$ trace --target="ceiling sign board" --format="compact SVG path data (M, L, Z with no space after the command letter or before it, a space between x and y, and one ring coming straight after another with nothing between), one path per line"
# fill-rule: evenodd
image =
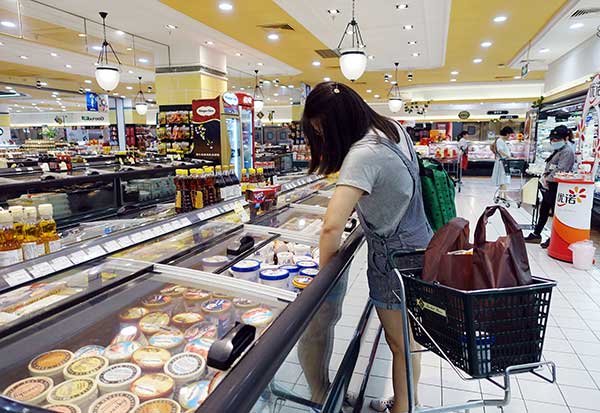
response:
M510 119L517 119L520 117L517 115L501 115L500 118L501 119L505 120Z
M470 116L470 112L466 111L462 111L458 113L458 117L462 120L465 120L469 118Z
M525 63L521 68L521 78L524 79L526 78L529 72L529 63Z
M507 110L489 110L491 111L487 111L487 115L508 115L509 113L509 111Z

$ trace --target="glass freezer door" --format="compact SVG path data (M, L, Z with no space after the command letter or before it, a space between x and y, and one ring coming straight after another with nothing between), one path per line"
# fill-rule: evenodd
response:
M251 109L241 108L241 125L243 152L243 168L249 169L254 167L254 147L253 124L253 113Z
M235 167L235 171L238 177L241 176L241 173L243 158L241 143L240 120L236 117L231 117L225 116L225 122L227 137L231 149L231 153L230 164Z

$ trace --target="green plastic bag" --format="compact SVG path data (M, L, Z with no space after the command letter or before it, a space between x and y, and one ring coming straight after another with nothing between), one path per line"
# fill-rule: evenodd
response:
M455 194L455 183L445 170L440 162L434 159L427 158L423 159L419 158L419 163L423 201L426 215L431 226L434 232L456 217Z

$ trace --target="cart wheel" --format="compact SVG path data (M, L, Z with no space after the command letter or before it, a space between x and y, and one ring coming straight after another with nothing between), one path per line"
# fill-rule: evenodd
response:
M518 208L521 208L522 204L521 202L518 202L517 205Z
M504 204L506 208L510 208L510 203L506 201L505 200Z
M494 203L497 204L499 203L499 198L497 197L494 198Z

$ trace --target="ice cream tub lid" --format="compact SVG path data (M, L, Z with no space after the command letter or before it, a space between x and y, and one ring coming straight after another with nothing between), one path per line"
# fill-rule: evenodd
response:
M170 296L165 295L161 294L155 294L157 295L152 295L145 297L142 301L142 305L145 307L155 308L159 307L163 307L171 303L172 300Z
M232 270L236 272L251 272L259 270L260 266L261 263L257 260L251 259L247 259L239 262L232 266Z
M219 264L225 264L230 261L229 260L226 256L217 255L208 257L202 259L202 263L212 265Z
M95 395L97 391L97 385L94 379L88 378L80 378L76 379L71 379L63 382L54 387L50 392L48 396L48 402L74 402Z
M67 403L59 403L55 404L49 404L42 406L44 409L59 413L81 413L81 409L77 406L73 404Z
M147 374L142 376L133 382L131 386L131 391L139 397L146 400L156 398L165 397L171 394L174 388L175 384L173 379L164 373L154 373L152 374Z
M53 371L57 369L61 369L72 360L74 356L72 352L67 350L60 349L56 350L52 350L37 356L29 362L29 369L34 372L42 372Z
M270 323L273 318L273 314L271 310L263 307L252 309L245 312L241 317L242 322L246 324L252 325L256 327L263 327Z
M206 361L201 355L190 352L184 352L176 355L171 358L164 367L164 372L176 380L193 380L194 378L198 378L204 373L206 366Z
M98 375L97 380L100 386L104 385L108 387L115 386L119 386L125 384L130 383L136 379L141 375L141 368L133 363L119 363L108 367Z
M172 297L177 297L181 296L186 292L187 288L183 286L177 285L171 285L160 290L160 294L165 296Z
M170 318L168 314L164 312L155 312L149 314L145 316L139 321L139 325L143 332L148 333L154 333L160 330L160 328L168 325L170 321Z
M234 295L230 293L224 292L220 292L216 291L212 293L214 299L223 299L232 300L234 297Z
M209 313L219 313L227 311L231 309L232 303L230 300L224 299L210 299L212 300L205 301L202 305L202 311Z
M213 323L209 321L203 321L192 326L187 329L184 334L184 338L188 341L191 341L199 338L203 338L216 339L218 332L217 326Z
M88 356L84 357L78 358L73 361L64 368L64 375L68 378L73 378L95 376L101 371L109 365L109 361L106 357L100 356Z
M125 391L116 391L104 395L94 401L88 410L88 413L128 413L134 410L139 404L139 397L132 393Z
M122 342L110 345L106 349L104 355L106 357L110 360L109 361L126 359L131 357L133 353L142 347L140 343L133 341L129 341L125 342Z
M133 322L137 321L149 313L149 309L142 307L131 307L119 313L119 319L124 322Z
M143 370L150 369L162 369L164 365L171 357L171 355L169 351L163 348L152 346L147 346L139 349L134 352L132 356L132 361L140 366Z
M300 275L295 277L294 276L293 283L292 281L294 287L302 289L306 288L313 280L313 277Z
M141 404L135 409L133 413L181 413L181 406L175 401L171 399L165 398L160 398L158 399L150 400L145 402Z
M226 376L225 372L219 371L217 372L216 372L212 379L210 381L209 394L213 392L218 386L225 377Z
M300 260L302 261L298 261L296 264L300 269L300 270L308 268L318 268L318 264L315 262L311 260Z
M200 355L206 359L208 358L208 353L211 347L215 340L207 338L201 338L190 341L185 347L183 351L195 353Z
M303 276L315 277L319 273L319 269L317 268L304 268L298 273Z
M169 349L176 347L182 343L184 338L183 333L178 329L174 327L168 327L170 328L165 328L160 331L156 333L148 340L150 345L162 348Z
M42 376L30 377L16 382L6 388L2 394L12 399L20 401L29 402L44 397L44 395L50 391L54 384L53 380L51 378Z
M202 380L182 387L179 393L179 402L183 409L191 409L196 408L202 404L205 401L209 394L210 381L206 380Z
M173 316L172 319L173 323L178 324L194 324L204 320L204 316L198 313L188 312L184 312L186 313L180 313Z
M300 269L297 265L283 265L278 268L280 268L284 270L286 270L291 274L298 273Z
M233 299L233 303L236 308L246 309L250 308L254 308L260 304L256 302L242 297L237 297Z
M211 292L205 290L197 289L188 289L183 295L184 299L192 301L196 301L209 299L211 296Z
M105 347L97 345L86 345L88 346L84 346L77 350L74 354L74 358L77 358L91 356L102 356L105 350Z
M287 270L281 269L268 269L260 272L260 279L270 281L274 281L287 279L289 277L289 273Z

